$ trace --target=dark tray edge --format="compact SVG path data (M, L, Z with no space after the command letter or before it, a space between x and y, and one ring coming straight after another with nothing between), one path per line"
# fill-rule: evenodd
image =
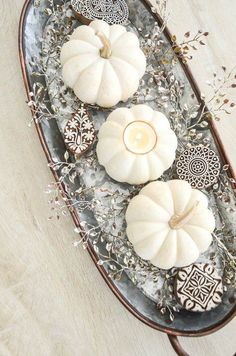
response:
M229 314L229 315L212 327L206 328L203 330L190 333L179 330L174 330L170 328L164 328L151 321L136 310L135 310L133 306L125 300L118 289L109 277L103 266L97 264L98 259L90 244L88 246L88 251L96 266L109 287L124 306L136 317L147 325L155 329L168 334L170 341L176 352L180 355L188 355L181 347L176 336L183 336L194 337L208 335L220 329L236 316L236 305ZM28 100L30 100L29 94L31 90L30 89L28 77L25 64L24 55L23 35L24 21L28 6L29 6L32 0L25 0L25 2L20 17L18 37L19 54L23 78L25 88ZM212 120L211 122L211 129L216 143L218 147L224 162L230 165L230 173L233 178L236 179L236 173L231 167L229 158L225 150L221 139L215 124ZM203 103L199 88L188 65L180 61L181 64L189 80L197 98L201 104ZM35 122L35 126L43 149L47 159L48 163L52 163L52 158L45 140L41 124ZM80 227L80 223L78 215L74 209L72 212L70 208L70 213L76 227ZM62 195L65 197L65 188L63 184L59 182L59 177L55 171L51 169L54 178L59 185L63 193ZM171 42L171 34L167 26L164 31L164 33ZM161 17L157 14L153 14L159 24L163 23ZM150 0L141 0L146 6L150 9ZM32 114L34 114L34 109L32 108ZM69 208L69 202L66 202Z

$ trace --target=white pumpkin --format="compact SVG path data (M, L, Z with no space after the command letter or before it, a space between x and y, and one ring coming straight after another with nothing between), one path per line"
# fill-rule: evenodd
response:
M131 109L125 108L119 108L115 110L108 116L107 120L101 127L98 136L97 155L100 164L104 166L108 175L119 182L126 182L130 184L142 184L160 177L172 164L175 158L175 153L177 146L177 139L175 133L171 129L167 118L161 112L157 112L147 105L135 105Z
M146 59L144 54L140 48L138 37L133 33L126 31L125 27L118 25L109 25L105 22L101 20L94 20L89 26L83 25L77 28L71 36L69 41L63 45L61 52L61 63L63 67L62 71L64 82L73 89L76 95L81 101L91 104L97 104L102 107L111 107L115 105L120 101L127 101L137 90L139 85L139 81L145 73L146 65Z
M127 234L129 239L133 245L136 252L140 257L146 260L150 260L153 265L163 269L168 269L174 267L183 267L195 262L198 258L199 254L207 250L212 240L212 233L215 228L215 221L213 213L208 208L208 199L203 193L196 189L192 189L188 182L180 180L172 180L167 182L157 181L149 184L141 190L139 194L131 200L126 213L127 229Z

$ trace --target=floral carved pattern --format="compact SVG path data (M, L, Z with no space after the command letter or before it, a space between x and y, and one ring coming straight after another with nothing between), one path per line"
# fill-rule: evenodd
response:
M129 16L129 12L127 4L124 0L84 0L86 1L80 0L72 0L71 3L74 10L75 11L90 20L98 19L106 21L109 24L122 24L126 22Z
M177 275L176 280L176 296L179 302L186 310L195 311L201 312L213 309L222 302L223 288L222 282L220 277L217 273L213 266L206 264L197 264L181 269Z
M92 145L94 141L95 137L95 130L93 122L89 116L86 109L83 104L76 113L67 123L65 127L64 134L64 140L67 147L73 154L80 155L89 149Z
M215 183L220 173L220 169L221 167L219 159L215 152L206 147L198 146L185 150L179 158L177 162L177 173L180 179L185 180L189 182L193 188L203 189L209 187Z

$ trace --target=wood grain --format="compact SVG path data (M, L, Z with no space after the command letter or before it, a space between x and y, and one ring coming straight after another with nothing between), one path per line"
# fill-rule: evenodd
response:
M44 189L52 179L35 130L27 127L31 115L25 103L26 99L19 66L17 42L18 22L23 0L0 0L1 17L0 24L0 41L1 45L0 68L1 79L0 104L1 111L0 120L0 160L1 164L0 185L0 243L0 355L35 356L101 356L138 356L175 355L166 336L145 326L126 311L108 289L86 252L82 248L75 249L72 245L73 237L73 223L69 218L56 222L46 221L49 214L47 206L47 196L43 193ZM236 3L231 0L217 0L213 1L197 0L169 0L172 13L169 27L181 38L184 32L201 28L211 33L206 47L201 50L191 64L200 87L205 91L204 83L210 74L222 64L231 67L235 64L235 31ZM232 355L236 349L234 341L236 322L234 321L218 333L207 337L195 339L181 339L182 344L191 355ZM226 146L231 155L232 162L236 164L236 146L234 142L236 131L236 122L233 115L220 123L219 128Z

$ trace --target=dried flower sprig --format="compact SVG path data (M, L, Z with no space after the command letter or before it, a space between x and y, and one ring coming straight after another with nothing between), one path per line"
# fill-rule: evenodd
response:
M190 54L193 49L194 51L198 50L198 45L202 46L206 44L203 40L203 38L209 35L209 34L210 33L199 30L196 34L191 37L191 32L189 31L184 34L184 40L183 40L179 43L177 43L177 40L176 36L172 36L171 41L172 39L172 47L174 51L177 55L185 63L193 58L193 54Z
M170 61L169 56L171 51L173 51L175 55L177 55L172 58L172 65L176 64L177 62L177 58L181 59L182 63L186 63L193 58L193 56L192 52L198 50L199 46L201 46L205 45L203 38L209 35L209 34L210 33L199 30L197 33L191 36L191 32L189 31L184 34L184 38L182 41L178 41L176 35L173 35L171 38L172 43L171 47L166 50L162 55L162 60L163 64L169 64Z
M206 82L207 85L212 89L212 93L210 94L208 99L204 94L201 95L202 101L202 105L197 115L194 119L192 124L188 126L188 130L190 130L198 128L202 129L207 128L210 120L214 120L219 121L222 114L230 115L235 108L236 104L229 98L228 93L230 89L236 89L236 67L234 67L228 71L226 67L222 66L218 74L215 71L213 74L213 79Z
M226 246L224 242L225 238L226 238L223 233L224 232L218 232L218 234L213 234L214 240L214 242L217 246L217 252L221 255L223 263L223 268L224 274L223 278L226 285L232 285L235 289L236 287L236 255L233 255ZM236 236L232 236L231 238L235 244L236 240Z
M170 12L168 9L168 1L166 0L152 0L152 5L151 9L153 13L157 13L161 18L163 23L161 27L159 27L158 31L159 35L163 32L169 20L170 16Z
M169 318L171 322L173 322L175 317L174 313L179 311L180 310L178 305L175 301L173 283L174 285L174 279L178 271L175 267L168 272L168 273L163 276L163 282L162 287L158 292L158 300L157 307L163 315L167 313L169 314Z
M58 183L54 182L49 184L45 190L45 193L51 197L48 199L48 203L50 208L50 215L47 220L53 220L55 217L58 221L62 216L68 216L67 204L65 202L68 198L69 197L65 197L60 185ZM61 197L64 196L64 198Z
M168 9L168 0L152 0L152 4L151 11L155 14L162 19L162 23L160 27L156 22L151 32L147 31L143 28L134 26L136 25L130 19L130 22L134 28L136 27L136 29L143 40L141 42L141 46L147 58L151 56L160 54L163 50L165 46L165 42L162 37L162 35L167 25L170 16L170 12Z
M212 89L212 96L206 101L206 105L208 110L207 114L211 116L211 118L219 121L222 113L225 114L230 115L236 104L229 98L227 94L230 88L235 89L236 87L236 67L234 67L228 71L226 67L222 65L220 73L213 72L213 81L207 81L207 85Z
M49 103L49 99L47 97L47 92L44 87L40 82L36 82L33 86L33 91L29 93L30 99L27 104L31 109L34 114L33 115L31 120L28 125L30 128L33 122L38 123L45 119L49 120L55 116L55 111L54 113L52 106L49 110L50 106L46 105Z
M235 197L236 191L235 186L236 182L235 179L230 176L229 168L230 168L228 164L227 164L223 166L217 182L213 186L213 190L216 197L218 199L223 203L227 212L232 213L236 212L236 206ZM221 219L222 223L223 225L223 219ZM228 171L228 174L224 174L227 173Z

